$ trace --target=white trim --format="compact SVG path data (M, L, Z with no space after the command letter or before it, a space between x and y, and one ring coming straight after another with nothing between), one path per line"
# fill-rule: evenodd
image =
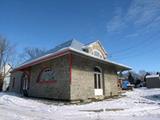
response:
M95 95L95 96L99 96L103 95L103 89L94 89Z

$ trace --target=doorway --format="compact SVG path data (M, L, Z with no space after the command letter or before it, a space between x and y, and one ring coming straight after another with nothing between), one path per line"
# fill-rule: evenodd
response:
M102 71L100 67L95 67L94 70L94 86L95 96L99 96L103 95L103 88L102 75Z
M28 96L29 82L29 78L27 74L25 73L24 72L21 79L22 83L22 88L21 86L22 93L24 96Z

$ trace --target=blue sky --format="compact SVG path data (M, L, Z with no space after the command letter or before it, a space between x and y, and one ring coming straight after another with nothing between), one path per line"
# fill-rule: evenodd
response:
M0 0L0 34L6 37L11 43L16 45L17 53L21 53L24 47L36 47L48 49L52 48L57 45L67 40L74 38L84 43L88 43L95 40L100 40L109 54L109 59L131 66L136 71L143 69L150 71L160 71L160 33L160 0Z

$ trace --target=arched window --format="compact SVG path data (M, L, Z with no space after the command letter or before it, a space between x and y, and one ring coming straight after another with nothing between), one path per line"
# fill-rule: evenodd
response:
M38 76L37 82L42 82L55 81L55 72L53 68L47 67L45 68L43 68L40 72Z
M102 89L102 75L100 67L95 67L94 70L94 83L95 89Z
M100 68L96 67L94 68L94 72L98 72L101 73L101 72Z
M93 55L100 58L103 58L102 54L99 50L95 49L93 51Z

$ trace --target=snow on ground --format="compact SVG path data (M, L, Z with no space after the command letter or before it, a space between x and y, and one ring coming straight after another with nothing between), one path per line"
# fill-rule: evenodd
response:
M0 120L107 120L121 120L119 119L128 120L159 120L160 118L160 89L150 89L143 88L139 89L134 89L134 91L129 91L123 94L123 97L116 99L110 99L98 102L93 102L88 104L80 105L66 105L61 102L50 102L42 100L25 98L8 93L0 93Z

